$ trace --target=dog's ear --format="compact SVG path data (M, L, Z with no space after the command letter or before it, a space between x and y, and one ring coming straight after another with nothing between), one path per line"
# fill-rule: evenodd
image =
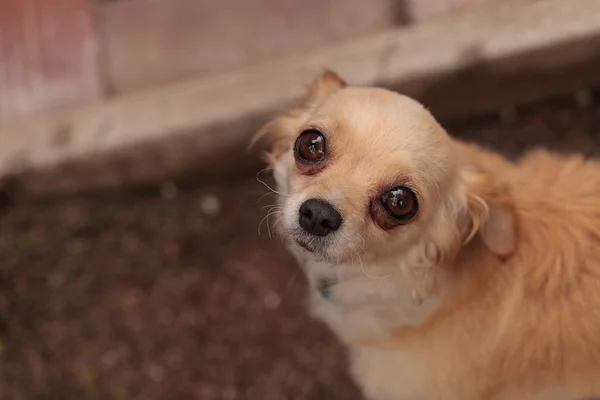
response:
M289 110L276 117L261 128L254 136L251 141L250 147L262 140L266 140L269 149L266 155L266 160L269 164L273 164L284 154L289 150L296 135L299 135L299 130L308 117L308 113L320 104L333 93L347 86L346 82L334 72L326 69L322 74L318 75L309 85L305 94L296 105Z
M330 70L326 70L314 79L310 84L301 104L305 108L313 108L323 101L333 93L347 86L347 83L336 73Z
M507 186L496 180L492 172L470 165L461 167L458 181L454 185L455 193L442 206L445 210L444 217L436 220L427 238L421 242L421 246L414 246L409 254L406 270L409 271L413 289L413 298L418 305L427 297L439 291L439 282L444 279L445 266L452 265L455 258L464 246L477 238L489 251L501 258L508 258L515 250L517 241L515 204ZM496 167L506 164L506 161L496 159L491 162ZM482 161L482 167L491 160L484 158L478 160L474 157L470 157L473 162ZM450 219L453 223L447 224Z
M478 235L489 250L500 257L508 257L514 252L516 245L516 214L513 201L510 192L506 186L496 181L491 173L476 169L471 169L466 171L464 175L467 191L467 205L466 222L464 226L464 239L465 245Z

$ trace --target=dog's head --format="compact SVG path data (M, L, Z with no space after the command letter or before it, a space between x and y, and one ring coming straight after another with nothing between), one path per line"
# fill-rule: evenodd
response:
M280 224L284 235L314 254L335 263L352 261L359 254L363 259L396 258L408 264L432 267L450 262L464 245L477 235L492 253L503 255L510 253L514 247L513 218L508 194L486 171L486 165L478 165L468 158L469 149L453 141L425 108L410 98L384 89L363 87L350 87L334 73L326 72L314 81L299 106L269 122L257 135L267 138L272 146L267 158L275 169L284 168L277 183L284 192Z

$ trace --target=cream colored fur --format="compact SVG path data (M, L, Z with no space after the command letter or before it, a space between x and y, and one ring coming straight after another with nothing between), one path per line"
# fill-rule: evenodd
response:
M311 289L310 310L314 316L325 321L350 350L351 372L367 397L373 400L431 400L538 399L575 400L600 395L600 163L577 156L561 156L537 150L514 164L494 153L451 139L425 108L413 100L383 89L348 87L335 73L327 72L315 80L298 107L274 119L257 135L271 144L268 155L281 197L277 226L315 289L320 278L335 278L330 302ZM340 229L320 254L308 252L293 242L301 202L312 197L323 198L335 205L345 219ZM419 216L409 224L385 231L375 224L366 210L380 187L408 179L419 194ZM327 132L330 152L326 167L316 175L304 176L295 164L292 146L298 134L308 127Z

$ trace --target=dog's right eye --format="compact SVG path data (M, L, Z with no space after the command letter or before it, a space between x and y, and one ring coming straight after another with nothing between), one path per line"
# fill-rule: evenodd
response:
M303 162L314 163L322 161L325 158L326 144L325 138L322 133L314 129L310 129L302 132L296 141L295 146L295 152L296 158Z

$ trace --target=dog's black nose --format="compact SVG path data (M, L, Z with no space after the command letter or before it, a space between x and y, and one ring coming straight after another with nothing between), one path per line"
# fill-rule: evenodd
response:
M342 217L340 214L332 205L325 201L317 199L309 199L302 204L299 210L299 223L301 227L309 233L318 236L325 236L332 232L337 230L341 225L342 221Z

